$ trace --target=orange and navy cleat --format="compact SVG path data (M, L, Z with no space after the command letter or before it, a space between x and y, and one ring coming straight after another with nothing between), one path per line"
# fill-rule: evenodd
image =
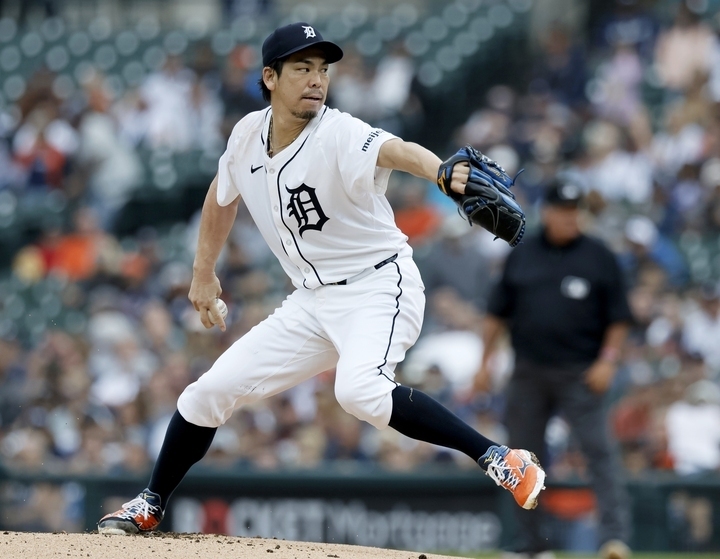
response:
M486 470L486 474L499 485L510 491L518 504L525 509L533 509L537 506L539 492L545 488L544 483L546 475L534 453L520 449L511 449L506 446L498 446L492 445L487 451L477 462Z
M159 495L146 489L135 498L128 502L123 504L121 509L105 516L98 522L98 532L103 534L126 535L154 531L163 519L164 514L161 504L161 499Z

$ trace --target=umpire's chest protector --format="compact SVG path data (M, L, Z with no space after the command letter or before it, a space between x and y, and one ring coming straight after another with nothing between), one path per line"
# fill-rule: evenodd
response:
M323 107L292 144L271 159L266 149L271 109L250 113L235 126L219 164L218 175L218 204L225 205L241 195L261 233L296 287L313 288L348 278L396 253L410 254L406 238L395 225L392 210L384 195L391 170L376 167L380 146L394 136L339 111Z

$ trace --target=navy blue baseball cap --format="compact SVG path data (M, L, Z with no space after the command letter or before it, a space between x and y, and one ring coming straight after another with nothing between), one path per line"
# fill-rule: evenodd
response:
M333 63L338 61L344 56L341 48L333 42L324 40L321 34L312 26L304 22L297 22L278 28L267 37L262 46L262 56L263 66L268 66L275 60L286 57L296 52L312 46L321 48L325 53L327 63Z

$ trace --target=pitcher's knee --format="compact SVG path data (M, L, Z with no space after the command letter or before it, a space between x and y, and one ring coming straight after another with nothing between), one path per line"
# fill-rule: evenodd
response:
M178 399L177 408L181 415L189 422L202 427L218 427L226 422L230 417L235 408L235 401L225 393L221 393L208 391L197 381L187 386Z
M389 392L383 394L373 395L363 394L355 387L336 384L335 389L335 396L340 406L347 412L361 420L366 421L378 429L383 429L387 427L389 422L392 411L392 398Z

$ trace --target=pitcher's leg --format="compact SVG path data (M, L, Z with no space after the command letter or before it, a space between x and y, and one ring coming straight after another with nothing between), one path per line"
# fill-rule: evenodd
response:
M390 426L409 437L462 451L475 460L497 484L511 491L517 503L524 508L534 508L545 479L543 470L526 451L510 449L487 439L435 400L417 390L397 385L394 380L395 367L416 340L420 330L424 305L423 286L412 259L404 258L390 264L357 285L337 286L326 290L328 300L319 306L318 316L340 354L336 375L335 393L339 403L348 412L378 428ZM325 303L332 313L323 312Z
M493 443L481 435L436 401L419 391L399 385L394 381L396 364L404 359L406 351L415 343L420 332L425 302L422 283L414 263L410 258L400 258L369 277L359 286L344 286L334 289L327 299L333 304L334 314L326 316L323 322L340 354L336 374L335 393L339 403L347 411L381 429L389 425L406 436L463 451L477 461ZM342 302L332 296L339 293L343 296Z
M196 425L207 427L216 427L223 424L238 407L279 393L323 371L334 367L337 361L337 353L333 345L327 340L313 315L312 298L311 294L296 291L270 316L252 329L223 353L206 373L185 389L178 401L178 410L187 421Z
M176 410L168 426L162 447L154 466L148 489L160 496L160 501L164 507L172 493L193 465L202 459L207 452L214 438L217 428L201 427L187 422L180 413Z
M425 302L422 282L412 258L405 257L392 262L356 283L343 286L330 286L322 289L318 303L318 318L338 350L339 358L336 371L335 394L340 405L349 413L381 429L388 426L393 406L391 393L396 387L395 368L418 338L421 328Z
M461 451L483 467L482 463L478 462L491 446L500 446L499 444L485 437L470 426L441 404L429 396L418 390L404 386L398 386L392 391L393 407L389 426L408 437L430 443Z
M314 296L306 292L296 292L283 303L281 308L254 328L224 352L207 373L185 389L178 401L178 410L171 421L158 459L153 470L150 486L116 512L107 515L100 520L98 528L101 533L134 533L154 530L162 520L169 497L192 466L207 452L217 427L225 422L236 408L243 404L262 399L282 391L335 365L337 356L334 346L326 339L314 317Z

